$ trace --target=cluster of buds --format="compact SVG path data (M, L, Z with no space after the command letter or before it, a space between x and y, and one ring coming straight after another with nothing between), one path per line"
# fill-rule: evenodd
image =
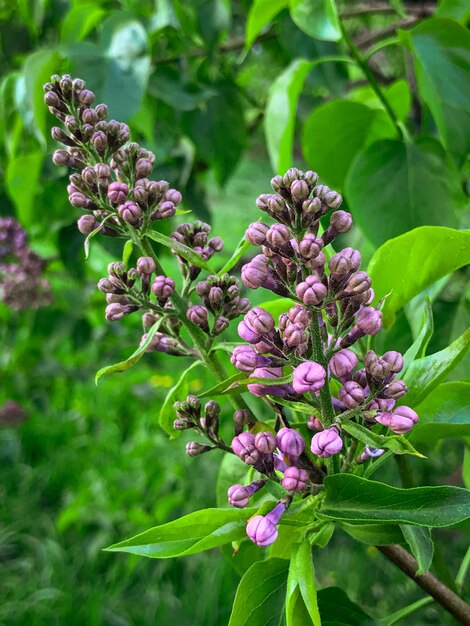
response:
M63 127L52 127L51 137L65 147L54 152L53 161L55 165L79 170L70 176L70 183L67 188L70 203L75 207L87 211L78 221L78 229L87 236L97 229L107 236L129 236L129 227L146 232L155 221L172 217L182 199L179 191L170 188L169 182L149 180L155 161L155 155L133 142L129 142L130 134L128 126L115 120L107 121L108 109L105 104L94 105L95 94L86 88L84 81L65 75L61 77L56 75L44 87L45 93L44 100L50 111L61 123Z
M16 402L12 400L7 400L0 408L0 426L5 427L15 427L17 426L27 419L27 414L23 407Z
M209 238L211 227L207 224L201 221L196 221L192 224L188 223L182 224L172 233L171 238L197 253L203 260L208 261L215 253L219 252L223 249L224 243L220 237L213 237ZM196 279L201 272L201 268L189 262L181 256L177 255L178 261L184 278L188 277L191 281Z
M36 308L48 305L51 301L51 291L49 283L43 276L46 265L46 261L40 257L29 248L26 233L19 223L12 217L0 218L0 299L9 307L15 310L21 310L29 308Z
M192 429L204 436L210 441L210 445L193 441L189 442L186 447L186 452L188 456L196 456L217 448L225 450L230 450L219 434L219 425L220 405L216 402L210 399L203 408L200 401L195 395L189 395L185 401L175 403L174 406L177 417L173 424L175 430L185 430Z

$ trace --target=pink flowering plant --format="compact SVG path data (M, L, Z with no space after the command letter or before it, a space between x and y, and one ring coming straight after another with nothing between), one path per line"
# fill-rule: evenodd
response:
M108 550L158 558L178 557L221 546L232 546L233 557L249 564L238 589L230 624L265 624L269 614L270 579L277 578L284 587L286 624L321 624L312 563L312 547L324 550L337 528L375 546L461 623L470 624L470 608L459 595L429 572L433 547L430 528L457 525L470 516L470 498L467 490L450 486L396 488L378 480L385 463L395 460L406 474L409 455L424 459L411 436L420 425L418 406L439 381L454 355L441 355L437 361L425 356L427 326L404 355L394 350L376 351L374 342L386 319L393 315L385 285L372 284L372 276L380 276L381 263L393 262L393 255L380 251L365 272L358 249L341 246L342 236L352 228L352 215L342 208L342 196L319 181L317 173L293 168L271 180L271 192L256 199L261 221L247 225L245 238L227 262L216 262L224 242L203 222L180 223L167 237L160 227L179 214L182 196L165 181L152 179L155 155L131 141L128 125L107 119L107 105L97 104L82 80L55 76L45 86L45 103L61 124L52 129L52 137L63 146L52 155L55 165L72 170L67 190L70 203L84 212L76 225L85 238L86 252L94 236L118 238L123 242L123 260L111 263L98 285L106 300L105 319L115 324L128 315L140 315L143 329L139 347L128 360L99 370L97 378L127 369L149 351L193 359L164 405L174 405L173 433L189 430L196 436L185 448L191 458L222 450L219 508L199 511L111 546ZM193 368L202 364L211 373L215 384L196 395L180 396ZM178 274L167 274L155 243L170 249L178 261ZM256 289L265 292L266 305L254 306L249 302ZM236 327L239 340L224 340ZM193 463L204 465L204 456Z

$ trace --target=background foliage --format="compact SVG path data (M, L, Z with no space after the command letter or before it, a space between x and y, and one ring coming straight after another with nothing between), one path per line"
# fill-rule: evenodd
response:
M438 354L470 326L469 234L447 229L469 228L467 189L470 113L468 2L441 0L438 4L338 2L340 18L331 0L263 0L232 2L225 0L88 1L18 0L0 3L0 215L15 215L27 230L34 250L46 257L55 300L48 308L18 312L0 308L2 341L0 403L13 398L25 408L29 419L17 428L0 430L0 587L2 624L226 624L239 576L227 558L217 552L157 563L100 551L122 537L215 503L218 459L186 460L180 440L170 443L156 426L160 404L178 376L181 365L153 354L117 380L109 378L94 386L96 369L130 355L139 339L139 328L131 321L116 328L103 322L103 300L94 285L116 253L114 242L93 243L89 263L85 263L81 237L74 224L80 212L67 205L65 173L51 166L50 116L43 104L42 84L55 72L68 71L83 78L109 107L111 116L129 124L135 138L158 155L157 175L183 191L184 207L209 222L226 241L227 256L257 214L254 199L267 189L271 175L298 163L316 169L324 182L341 190L358 226L347 242L360 248L381 297L394 289L384 308L389 328L376 348L406 350L414 341L419 356ZM453 371L443 370L438 386L420 405L421 424L414 435L429 460L411 460L417 484L470 484L469 454L464 448L469 426L467 337L454 351ZM339 586L374 616L382 616L420 597L420 593L370 546L353 543L347 533L338 533L326 551L315 551L316 573L322 587ZM461 528L447 531L445 558L437 551L432 565L445 581L455 574L466 542ZM450 619L432 605L422 610L422 623L443 624ZM380 479L399 485L399 473L392 465ZM190 389L196 391L208 382L199 369ZM277 563L281 577L288 561ZM421 384L431 361L424 362Z

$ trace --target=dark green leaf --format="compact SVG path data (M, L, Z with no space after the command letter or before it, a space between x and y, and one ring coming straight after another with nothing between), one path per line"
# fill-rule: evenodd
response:
M290 14L292 19L297 26L306 33L313 38L325 41L339 41L341 38L341 30L334 0L290 0Z
M127 370L140 360L145 353L152 340L162 323L167 318L163 315L151 328L148 332L145 340L133 354L127 359L118 363L102 368L96 373L95 382L97 385L101 377L113 373L119 373Z
M341 527L356 540L369 545L381 545L400 544L404 542L403 535L399 525L385 524L355 524L341 523Z
M311 546L308 540L304 540L293 548L288 575L286 597L286 616L287 626L292 626L301 625L297 617L299 611L298 604L303 603L306 610L306 616L310 618L308 622L304 622L305 626L311 622L315 626L321 626L321 621L318 609L316 588ZM298 588L300 595L295 593Z
M433 559L434 547L430 531L429 529L415 526L401 525L401 529L406 540L412 552L418 563L419 568L416 573L417 575L421 575L429 571Z
M117 552L126 552L143 556L157 558L169 558L189 555L208 550L240 539L245 536L246 521L257 511L252 508L247 509L206 509L192 513L176 520L148 530L132 538L110 546L107 550Z
M422 22L409 31L402 31L400 35L403 41L408 45L412 52L420 95L431 111L445 146L462 162L470 151L470 83L467 78L470 71L470 35L466 28L452 20L436 18Z
M470 517L470 494L466 489L446 486L399 489L388 485L349 474L336 474L325 477L325 486L326 496L318 513L325 517L339 521L381 523L394 523L415 525L429 527L443 527L455 524Z
M155 241L176 252L180 256L192 264L214 274L212 267L202 257L189 247L155 230L151 230L146 233L147 237Z
M342 424L342 428L352 436L363 443L372 447L386 449L390 450L396 454L408 454L422 458L425 457L416 450L408 440L403 436L398 435L384 436L376 433L355 422L350 421Z
M271 558L256 563L245 573L238 587L228 626L247 626L275 624L279 622L279 617L282 612L284 602L288 571L288 562L283 559Z
M453 342L446 348L438 352L414 361L407 370L403 378L408 386L409 390L402 402L410 406L414 407L421 403L431 392L464 357L470 349L470 328L466 332Z
M318 603L323 626L329 623L351 626L373 626L374 622L363 610L360 606L350 600L344 590L336 587L328 587L318 592Z
M173 438L179 436L181 432L173 428L173 422L176 416L174 411L173 404L178 400L184 399L187 395L187 388L188 376L193 369L201 365L201 361L194 361L189 367L185 369L176 383L168 392L161 407L158 420L161 428Z
M349 170L345 183L346 196L353 215L364 234L376 245L380 245L388 240L416 227L424 225L433 225L458 226L460 220L459 211L464 205L465 199L462 193L458 172L446 155L441 145L433 138L423 137L414 143L388 139L375 142L359 153Z
M35 217L34 212L34 202L35 196L38 190L38 184L44 156L40 153L31 153L33 154L19 156L9 161L6 170L6 184L9 195L15 206L18 218L25 227L31 226Z
M409 300L442 277L470 263L470 231L460 231L442 227L428 226L419 228L388 241L375 252L369 264L368 268L378 300L389 294L384 304L383 311L386 324L391 324L395 313ZM434 201L429 197L428 201L433 205ZM423 207L428 205L423 199Z
M422 442L434 442L440 438L447 437L461 437L470 436L470 382L448 382L437 386L416 409L419 416L419 421L411 433L412 440Z
M346 175L356 155L365 147L378 139L396 137L396 130L388 116L383 110L370 108L363 104L346 100L333 100L313 110L304 125L302 137L302 145L303 153L307 162L321 177L328 184L341 190L344 186ZM341 153L341 159L336 158Z

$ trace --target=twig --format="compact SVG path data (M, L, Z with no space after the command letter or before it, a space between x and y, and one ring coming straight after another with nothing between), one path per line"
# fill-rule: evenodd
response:
M346 10L341 13L341 18L348 19L370 14L396 14L397 12L395 8L388 3L370 3L372 4L363 5L352 9ZM404 4L404 8L405 12L411 15L416 15L420 17L425 17L433 14L437 5L430 3L423 3L422 5L410 4Z
M399 545L377 546L377 548L381 552L432 597L461 624L465 626L470 626L470 606L432 574L430 572L417 576L418 564L415 558Z
M412 16L401 20L382 29L370 32L367 33L355 40L355 45L360 49L366 48L377 41L386 37L394 33L398 28L408 28L412 26L421 19L420 16Z

